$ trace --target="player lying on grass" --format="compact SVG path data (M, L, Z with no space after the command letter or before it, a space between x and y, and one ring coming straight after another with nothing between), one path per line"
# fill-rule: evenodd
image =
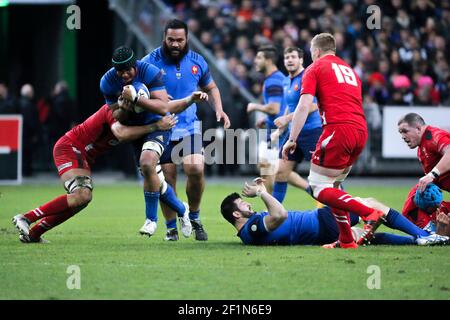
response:
M236 228L238 235L244 244L257 245L324 245L337 240L339 236L339 230L331 209L327 207L312 210L300 211L287 211L280 202L268 193L261 178L257 178L251 186L245 183L242 194L252 198L260 195L268 211L258 213L252 210L251 205L245 201L236 193L231 194L224 199L221 205L221 212L224 218ZM408 236L386 233L376 233L370 243L375 244L408 245L427 245L446 244L450 242L448 237L431 234L417 227L396 211L371 198L365 199L357 199L367 205L383 212L386 226L405 232ZM359 217L354 214L350 214L351 226L356 225L359 221ZM352 232L355 242L363 230L353 228Z
M176 123L176 118L172 115L166 116L151 124L140 126L126 126L116 121L117 115L123 113L124 109L118 109L113 113L106 104L84 122L67 132L55 145L53 153L54 161L67 195L62 195L24 214L19 214L13 217L13 223L20 232L20 240L25 243L36 242L44 242L40 235L65 221L86 207L92 199L93 184L91 178L91 166L97 156L120 142L134 140L149 133L159 130L170 130ZM187 207L177 198L172 188L160 176L161 186L161 194L160 201L165 203L176 211L180 220L189 220ZM191 235L192 227L181 232ZM35 222L37 223L30 229L30 225Z

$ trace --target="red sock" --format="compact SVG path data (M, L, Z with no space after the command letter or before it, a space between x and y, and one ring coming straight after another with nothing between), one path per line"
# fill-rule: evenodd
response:
M74 214L75 216L76 211L69 209L59 214L55 214L44 218L31 228L29 233L30 237L36 239L40 238L42 234L53 228L72 217Z
M333 188L325 188L318 194L317 200L331 207L347 212L351 212L357 214L362 217L365 217L372 213L375 209L368 207L354 199L351 195L341 190Z
M28 219L31 223L48 216L51 216L65 211L69 208L67 199L67 195L62 195L49 202L37 208L30 211L24 215L26 219Z
M350 224L350 218L348 212L347 212L333 208L332 207L332 212L336 220L339 230L339 241L342 243L349 243L354 242Z

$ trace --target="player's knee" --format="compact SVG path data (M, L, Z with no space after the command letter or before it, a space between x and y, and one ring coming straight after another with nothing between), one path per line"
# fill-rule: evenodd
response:
M191 165L187 165L184 167L185 173L188 177L197 178L202 178L204 174L204 166L201 164L195 164Z
M156 173L156 169L159 158L157 154L154 152L148 151L150 152L143 152L140 159L140 166L142 173L145 176L143 177L148 176L154 173Z
M168 174L164 173L165 180L174 190L176 187L176 175L170 174Z
M289 170L280 166L277 171L275 179L275 181L279 182L283 181L287 181L290 173Z
M76 189L73 194L74 204L75 207L80 207L84 208L85 207L91 202L92 198L92 192L90 189L86 188L82 188Z

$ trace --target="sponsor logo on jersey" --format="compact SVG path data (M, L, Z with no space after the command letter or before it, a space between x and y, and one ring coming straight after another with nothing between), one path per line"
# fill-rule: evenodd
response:
M193 75L197 75L198 73L198 66L194 65L193 65L191 69Z

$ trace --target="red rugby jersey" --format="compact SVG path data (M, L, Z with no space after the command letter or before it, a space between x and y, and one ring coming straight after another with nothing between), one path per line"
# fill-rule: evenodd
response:
M112 115L111 109L105 103L101 108L82 123L73 128L65 134L76 145L81 149L85 151L89 162L92 161L100 154L106 151L113 146L117 145L119 142L113 134L111 130L111 127L115 120Z
M306 69L302 81L302 85L301 94L310 94L317 97L319 110L321 115L323 126L337 124L351 125L360 130L367 130L366 121L362 104L362 88L361 81L358 76L354 71L345 61L334 55L325 55L314 62Z
M425 174L427 174L435 167L442 157L444 149L450 145L450 133L442 129L430 126L426 127L417 151L418 158L420 162ZM450 180L450 172L441 175L437 181L437 184L442 188L447 189L447 183L442 183L446 180Z

